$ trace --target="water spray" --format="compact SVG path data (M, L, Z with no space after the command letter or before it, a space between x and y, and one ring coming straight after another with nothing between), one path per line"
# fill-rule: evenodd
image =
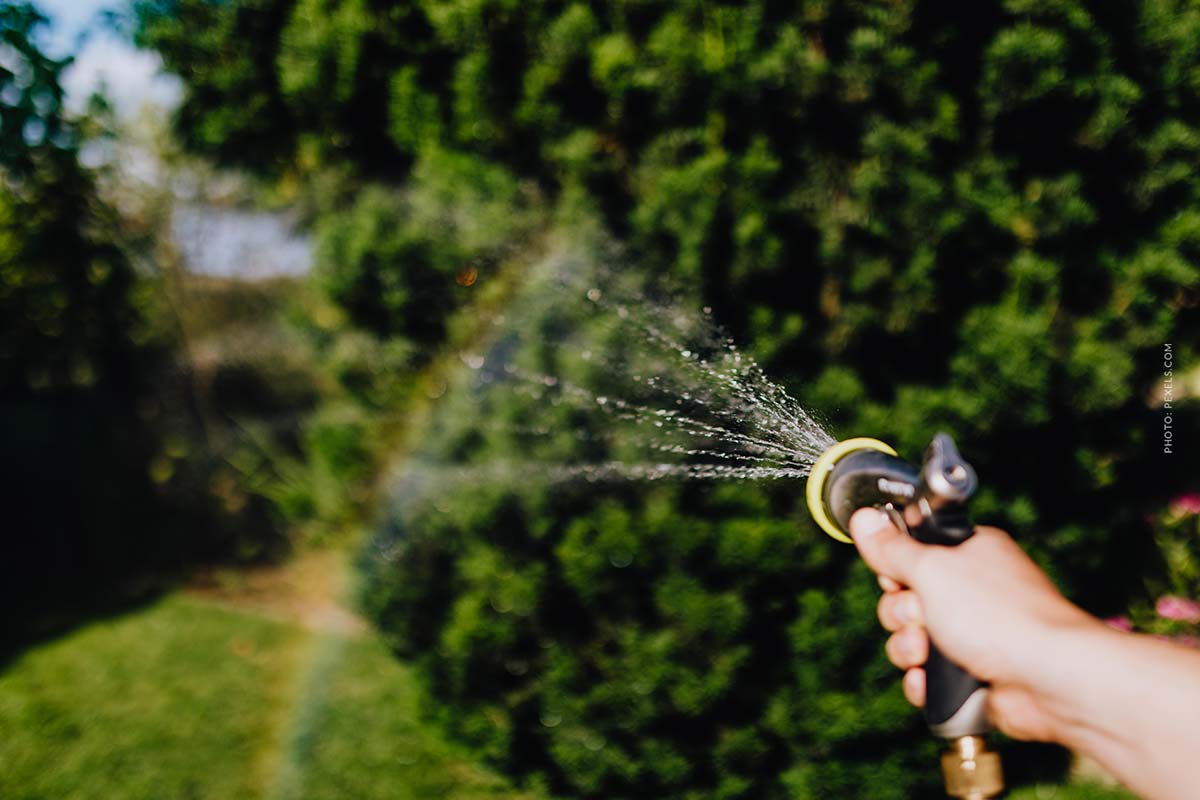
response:
M824 426L709 319L709 307L701 317L651 300L631 273L602 270L587 256L568 251L546 259L521 302L513 302L495 334L491 355L462 354L475 377L458 416L476 420L502 435L555 437L564 429L552 416L546 422L506 429L483 400L489 387L504 387L551 409L560 406L590 423L573 431L577 439L596 451L616 456L602 462L513 462L465 463L453 472L464 482L493 484L497 481L758 480L807 478L807 502L815 521L832 537L847 543L849 518L859 508L872 505L887 511L899 529L926 543L953 546L973 535L966 504L976 488L976 476L947 435L936 436L921 467L899 458L893 448L875 439L857 438L836 443ZM933 733L953 742L942 761L948 794L965 800L985 800L1003 790L999 758L985 746L987 687L929 646L926 716ZM572 359L538 359L535 366L517 357L530 332L573 331L553 344ZM592 370L571 370L572 362L586 362ZM637 345L611 348L605 340ZM444 489L447 474L434 481ZM508 443L519 453L519 438Z
M973 535L975 529L968 516L967 505L978 484L974 470L960 455L951 437L939 432L931 442L920 467L899 457L893 447L873 438L851 438L833 445L815 462L806 486L807 505L816 523L828 534L839 541L851 543L848 533L850 516L861 507L877 507L886 512L898 529L927 545L959 546ZM986 800L1004 791L999 755L988 750L984 737L991 729L986 710L988 686L945 657L931 641L926 665L926 718L932 733L951 742L941 759L947 794L963 800Z

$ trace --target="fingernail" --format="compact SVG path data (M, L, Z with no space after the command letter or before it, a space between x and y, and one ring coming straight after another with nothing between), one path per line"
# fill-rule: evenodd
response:
M860 510L853 515L850 521L850 530L852 538L859 539L865 538L873 535L884 529L891 522L886 514L876 510Z

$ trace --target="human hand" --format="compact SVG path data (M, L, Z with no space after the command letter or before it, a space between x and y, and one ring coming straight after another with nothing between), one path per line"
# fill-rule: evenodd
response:
M967 542L955 547L925 546L899 530L877 509L860 509L850 520L850 532L865 562L878 573L883 593L877 611L883 627L892 633L885 648L890 660L905 672L903 684L906 698L917 707L925 705L925 664L931 634L944 654L976 677L991 684L989 714L995 727L1017 738L1060 742L1067 723L1059 698L1068 687L1058 685L1068 673L1049 664L1066 634L1093 628L1100 623L1066 600L1037 566L1003 530L981 526Z

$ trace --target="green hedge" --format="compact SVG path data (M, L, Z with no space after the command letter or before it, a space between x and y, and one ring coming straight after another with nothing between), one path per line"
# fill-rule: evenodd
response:
M539 188L562 212L597 216L625 243L629 268L682 281L778 376L845 435L878 435L915 456L937 428L954 434L983 477L978 517L1010 527L1076 598L1099 613L1120 609L1157 562L1146 516L1185 484L1181 457L1161 454L1161 414L1147 403L1161 375L1161 345L1174 342L1176 364L1195 364L1198 335L1200 98L1196 9L1172 0L1094 7L1078 2L919 2L573 3L430 0L402 6L368 0L178 0L142 3L140 37L186 80L179 130L199 150L317 186L332 173L343 187L409 177L414 166L446 151ZM454 501L449 515L415 509L395 526L395 565L377 571L370 604L400 649L420 658L446 722L510 771L543 777L558 792L588 796L910 796L934 789L929 745L880 660L870 579L845 550L832 550L795 508L797 487L526 492L483 486ZM350 244L322 255L322 274L340 276L335 297L390 298L370 288L441 278L443 266L412 249L380 245L385 257L361 258ZM646 562L626 571L587 561L593 542L629 536ZM429 453L511 456L518 445L467 431ZM351 232L372 196L321 204L322 225ZM404 334L403 303L362 312L346 303L362 325ZM1200 429L1194 401L1175 413L1177 438ZM738 562L732 542L759 536L775 544ZM438 248L463 259L460 232L448 228ZM268 141L258 129L269 123L284 131Z

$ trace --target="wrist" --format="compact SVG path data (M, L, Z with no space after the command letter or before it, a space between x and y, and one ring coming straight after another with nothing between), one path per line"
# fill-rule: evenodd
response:
M1046 715L1052 741L1078 751L1091 752L1099 733L1094 726L1098 702L1104 691L1104 681L1100 679L1098 665L1106 663L1114 647L1120 647L1118 639L1124 635L1072 605L1071 609L1075 612L1044 627L1037 651L1045 655L1025 676L1024 687L1034 698Z
M1200 718L1200 654L1147 636L1116 631L1095 620L1060 636L1045 676L1037 679L1039 698L1047 716L1052 719L1053 740L1092 758L1133 791L1149 798L1191 798L1196 775L1194 743L1196 720Z

